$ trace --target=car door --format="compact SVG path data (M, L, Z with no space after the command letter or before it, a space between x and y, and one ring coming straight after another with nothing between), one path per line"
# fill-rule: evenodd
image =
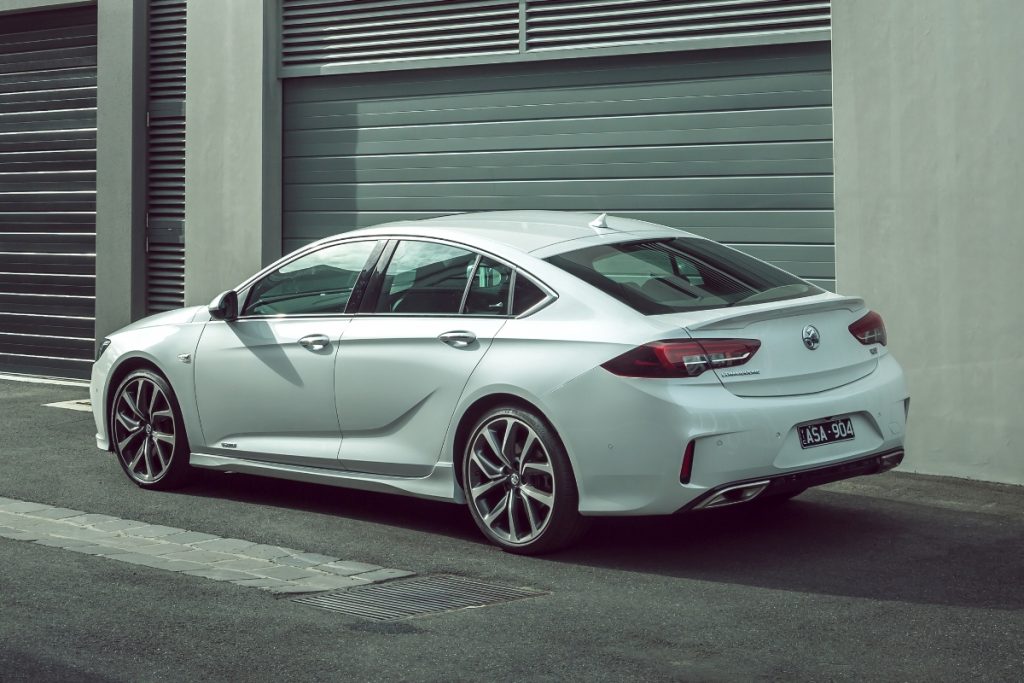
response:
M341 438L334 387L334 363L343 331L351 323L346 308L369 260L379 255L380 247L375 239L332 244L302 255L263 276L239 297L245 301L236 320L211 320L204 329L195 356L196 398L201 418L204 452L248 459L336 468Z
M358 315L345 330L335 364L339 419L344 437L341 449L341 465L348 470L398 476L426 476L437 463L448 425L466 383L508 318L511 267L455 245L424 240L401 240L390 259L379 267Z

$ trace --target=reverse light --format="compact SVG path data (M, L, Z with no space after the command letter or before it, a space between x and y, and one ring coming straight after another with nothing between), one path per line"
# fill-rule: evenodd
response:
M684 340L663 340L642 345L604 363L602 367L616 375L629 377L666 378L697 377L707 370L739 366L749 361L760 347L759 340L743 339L688 339Z
M863 345L879 344L885 346L887 342L887 335L883 320L879 314L871 310L870 312L850 325L848 329Z

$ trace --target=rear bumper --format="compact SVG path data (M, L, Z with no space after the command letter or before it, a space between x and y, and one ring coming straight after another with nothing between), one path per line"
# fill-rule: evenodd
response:
M693 385L683 382L623 379L601 369L586 374L549 395L543 408L562 436L576 475L582 515L665 515L691 508L709 493L740 482L761 481L800 488L787 478L821 470L827 476L844 471L846 465L904 448L907 388L900 367L888 354L871 375L843 386L815 394L773 397L737 397L719 384ZM856 438L802 449L797 426L838 416L851 417ZM684 450L691 441L694 445L693 467L688 484L679 482Z
M877 474L893 469L901 463L904 457L904 451L901 447L879 453L832 465L813 468L771 477L736 481L714 487L678 510L680 512L724 506L770 496L784 494L859 476ZM739 492L750 491L760 489L756 495L747 497ZM731 501L727 495L734 490L738 493Z

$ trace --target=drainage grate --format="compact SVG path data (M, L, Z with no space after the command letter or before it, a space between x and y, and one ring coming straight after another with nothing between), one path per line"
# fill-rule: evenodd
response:
M296 598L295 602L379 621L390 621L430 614L483 606L546 594L545 591L496 585L452 575L433 575L358 587L336 592Z

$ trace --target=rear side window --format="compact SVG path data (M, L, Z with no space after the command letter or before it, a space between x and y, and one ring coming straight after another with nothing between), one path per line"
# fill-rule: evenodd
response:
M546 260L646 315L709 309L810 296L825 291L788 273L740 252L711 241L698 238L677 238L595 246L551 257Z
M486 257L482 257L474 273L463 313L474 315L507 315L509 296L512 279L512 268Z
M385 271L382 290L376 306L376 312L406 314L458 314L477 255L461 248L438 243L415 241L402 241L398 245L392 258Z
M516 277L512 308L512 314L517 316L522 314L544 300L547 296L539 286L523 274L518 273Z

